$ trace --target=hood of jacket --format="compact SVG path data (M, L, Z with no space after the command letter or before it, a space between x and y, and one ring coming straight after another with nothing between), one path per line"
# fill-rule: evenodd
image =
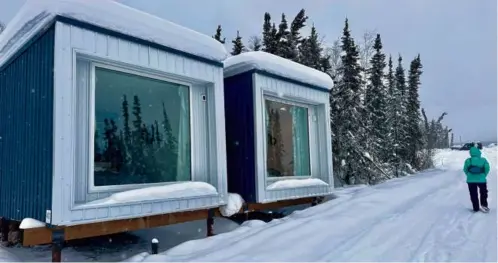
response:
M471 147L469 151L471 157L481 157L481 151L476 147Z

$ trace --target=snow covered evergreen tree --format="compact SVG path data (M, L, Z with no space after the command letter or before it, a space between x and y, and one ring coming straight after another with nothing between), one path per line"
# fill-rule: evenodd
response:
M360 98L361 80L361 68L359 64L359 57L358 48L351 35L349 28L348 20L346 19L341 42L342 55L341 58L341 65L337 70L337 75L339 75L339 79L334 87L330 98L332 107L332 130L333 134L334 164L337 168L334 172L340 181L348 184L352 184L360 182L365 183L369 183L368 175L370 171L371 163L370 159L364 154L361 138L365 131L362 121L362 107Z
M386 65L385 58L385 54L382 53L382 43L380 34L377 34L374 44L374 48L375 52L369 63L372 67L368 70L369 82L366 92L365 103L367 116L366 120L369 126L369 152L375 155L379 160L386 161L389 149L386 149L387 136L389 132L389 128L386 124L388 119L387 112L387 91L384 82L384 72Z
M278 30L277 35L277 50L276 55L285 58L292 60L298 59L297 58L297 53L292 49L296 47L293 44L291 33L290 33L286 17L284 13L282 13L281 20Z
M395 99L396 106L395 111L396 113L394 126L395 134L395 143L394 147L396 155L399 157L398 161L400 162L407 159L407 145L408 141L407 134L407 129L408 121L406 113L406 107L407 97L406 86L405 71L402 64L402 57L400 54L398 57L398 64L396 68L394 80L395 80L395 92L396 90Z
M237 35L235 39L233 40L232 41L233 46L231 54L232 55L234 56L240 54L245 51L245 47L242 41L242 37L239 35L239 31L237 31Z
M225 44L225 42L226 38L224 36L222 40L222 30L221 25L218 25L216 32L216 34L212 37L215 39L220 42L220 43Z
M321 56L323 49L319 41L318 36L316 29L313 24L311 31L310 36L304 39L301 46L299 48L300 53L299 58L299 62L302 64L315 69L320 70L321 64Z
M277 52L278 41L277 38L277 30L274 23L272 24L271 20L271 16L267 11L264 16L263 33L263 51L268 52L266 53L276 54Z
M422 136L419 124L421 123L419 94L418 92L420 84L420 79L422 72L422 66L420 58L420 54L416 58L411 61L408 79L407 102L406 109L407 125L406 129L407 137L407 160L413 167L419 168L420 164L417 160L417 152L423 147Z

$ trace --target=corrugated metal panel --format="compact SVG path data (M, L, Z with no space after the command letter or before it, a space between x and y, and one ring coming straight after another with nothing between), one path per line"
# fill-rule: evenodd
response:
M54 55L54 28L53 26L37 39L30 43L28 47L8 65L3 66L0 72L0 216L18 220L29 217L45 222L45 211L51 208L53 151L53 77Z
M254 106L252 82L252 74L249 72L224 79L225 101L226 139L227 155L227 169L228 191L232 193L237 193L241 195L246 202L256 202L255 142L254 127Z

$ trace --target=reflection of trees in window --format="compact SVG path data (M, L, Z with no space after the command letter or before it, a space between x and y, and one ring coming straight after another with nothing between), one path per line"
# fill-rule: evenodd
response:
M126 94L122 94L121 115L118 119L120 126L116 122L116 118L104 118L104 128L95 127L94 161L94 182L96 186L168 182L176 181L178 177L178 140L172 130L169 117L163 101L162 104L162 120L150 120L147 124L142 117L142 101L138 95L134 95L130 113L130 107Z
M265 100L265 116L267 131L267 174L271 177L294 176L306 176L310 175L309 148L308 113L307 108L297 106L293 106L283 103L269 100Z

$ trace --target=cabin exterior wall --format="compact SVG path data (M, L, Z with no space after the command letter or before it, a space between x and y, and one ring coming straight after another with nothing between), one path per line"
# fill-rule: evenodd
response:
M53 134L53 78L54 56L54 42L55 28L52 26L37 35L17 49L9 58L2 58L3 62L0 66L0 217L21 221L25 218L33 218L45 222L46 211L51 209L52 202Z
M238 193L247 202L256 202L257 198L255 170L256 165L255 160L255 152L256 148L255 141L255 130L253 129L255 120L254 115L253 82L253 75L250 71L239 75L224 78L226 131L227 159L228 192L232 193Z
M54 170L52 217L48 223L55 225L70 225L128 218L215 207L224 204L227 198L225 133L223 85L223 69L219 66L163 50L114 35L109 32L94 30L83 25L64 22L56 22L55 33L55 81L54 112L55 116L54 133L54 157L57 161ZM92 172L87 164L94 161L89 159L93 137L88 130L93 118L90 108L95 107L95 102L90 91L95 82L94 74L95 64L101 65L127 73L153 77L173 83L189 86L191 146L191 170L192 180L209 183L215 187L219 194L189 198L181 198L134 203L115 204L108 206L89 206L84 204L95 200L107 197L113 193L149 186L145 185L120 186L106 189L93 187L90 177ZM133 98L129 99L130 108Z
M255 109L254 113L255 119L255 124L256 166L257 190L258 202L263 203L281 200L326 195L332 192L334 185L332 161L332 152L330 124L330 109L328 92L324 90L315 89L273 77L268 75L263 72L255 72L254 79L253 94ZM268 178L266 174L266 134L264 122L264 99L266 95L277 99L283 102L294 102L315 107L314 115L309 116L311 120L309 124L317 124L309 126L310 140L310 148L311 178L317 178L328 184L321 186L300 187L274 190L267 189L270 184L276 182L280 178Z

